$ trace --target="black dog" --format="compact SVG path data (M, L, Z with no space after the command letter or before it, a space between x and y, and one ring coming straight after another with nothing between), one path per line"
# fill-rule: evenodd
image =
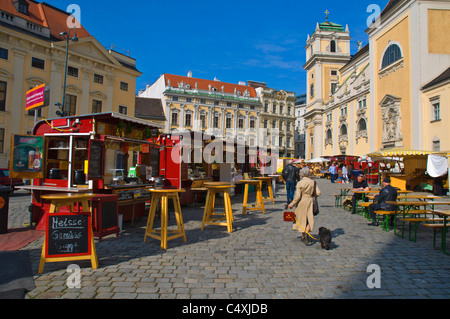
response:
M329 250L331 246L331 238L332 238L330 230L324 227L320 227L319 230L319 234L321 246L324 249Z

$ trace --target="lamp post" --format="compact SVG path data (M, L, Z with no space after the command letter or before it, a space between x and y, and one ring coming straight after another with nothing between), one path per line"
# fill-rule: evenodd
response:
M71 28L66 32L61 32L60 35L61 37L65 36L66 38L66 54L65 61L64 82L63 89L62 106L59 102L55 104L60 107L61 111L56 111L56 115L63 117L67 115L67 113L64 109L65 107L65 103L66 93L65 95L66 89L67 74L68 66L68 59L69 43L69 39L72 40L72 41L77 43L78 39L76 35L76 27L72 27L74 28ZM74 35L71 39L70 38L70 31L73 29L75 30Z

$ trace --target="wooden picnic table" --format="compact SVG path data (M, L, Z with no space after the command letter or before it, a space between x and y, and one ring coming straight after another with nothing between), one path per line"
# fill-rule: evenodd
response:
M441 249L445 254L449 254L447 253L446 244L446 237L448 224L447 223L448 219L450 216L450 210L432 210L432 213L437 215L441 217L443 217L444 221L443 221L441 237ZM436 232L436 227L431 226L433 225L432 223L429 227L433 227L434 234L433 239L433 246L435 246ZM437 225L437 224L433 224L435 225Z
M450 202L444 201L432 201L428 200L419 201L421 200L413 201L406 201L398 200L396 201L388 201L385 203L391 204L397 207L401 207L403 208L401 212L403 216L402 227L402 233L401 237L404 238L404 225L405 221L404 220L408 215L412 215L421 214L427 211L427 206L431 206L431 211L433 211L435 206L439 205L442 206L449 205L450 207ZM396 229L396 221L397 219L395 215L394 220L395 224L394 225L394 233L397 234ZM414 208L416 207L420 207L423 206L424 210L415 211Z

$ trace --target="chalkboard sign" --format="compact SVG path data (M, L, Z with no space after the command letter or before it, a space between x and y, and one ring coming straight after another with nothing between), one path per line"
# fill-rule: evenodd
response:
M101 203L102 225L102 229L106 230L114 227L118 227L118 213L117 200L113 201L106 201Z
M103 142L98 141L90 140L89 147L89 153L88 176L88 180L95 180L102 179L103 173Z
M90 213L54 213L48 215L47 229L46 234L46 258L91 255L91 220Z

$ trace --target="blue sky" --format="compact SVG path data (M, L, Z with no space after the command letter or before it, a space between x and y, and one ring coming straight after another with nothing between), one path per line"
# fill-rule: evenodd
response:
M273 1L261 0L257 1L249 0L206 1L202 0L182 1L177 0L165 1L74 0L46 0L46 2L65 11L70 4L77 4L81 11L81 24L105 47L113 45L130 51L130 55L137 60L137 67L143 74L137 81L137 90L145 88L146 84L153 84L162 73L185 75L191 70L194 77L209 79L216 77L221 81L233 83L250 80L265 82L272 88L290 91L300 94L306 92L306 80L303 68L305 61L305 47L307 35L313 33L317 22L325 22L325 10L329 10L329 21L349 26L353 54L357 49L357 40L362 41L364 46L368 42L366 21L372 13L366 11L370 4L380 5L381 11L389 0L313 1L287 0Z

